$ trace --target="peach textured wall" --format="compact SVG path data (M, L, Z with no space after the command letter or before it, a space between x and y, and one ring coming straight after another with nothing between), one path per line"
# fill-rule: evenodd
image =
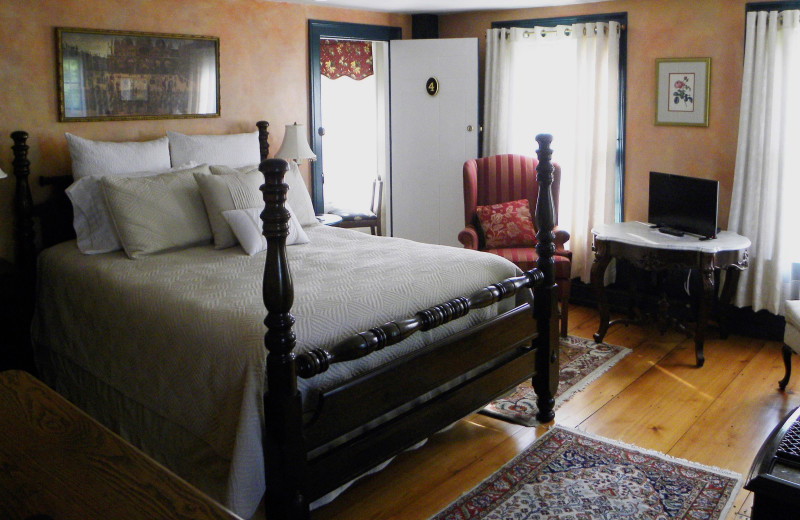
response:
M737 142L743 56L745 0L680 0L658 1L636 0L615 0L581 5L507 11L492 11L440 16L439 36L443 38L473 36L480 37L481 71L485 49L485 31L493 21L542 18L601 13L628 12L626 149L624 208L626 220L645 220L647 215L648 174L652 170L720 180L720 224L724 228L728 220ZM655 59L668 57L711 57L710 104L709 127L655 126ZM554 160L558 155L557 136L554 136Z
M285 123L308 121L307 19L400 26L405 36L410 38L411 16L254 0L35 0L3 0L0 4L0 93L0 168L10 174L12 158L10 132L25 129L30 135L29 141L32 176L69 173L69 159L63 133L68 132L91 139L108 140L144 140L163 136L166 129L187 133L224 133L252 131L257 120L266 118L271 124L270 144L274 153L282 141ZM220 37L221 101L221 118L207 119L59 123L56 92L55 26L204 35ZM15 181L10 178L0 181L0 258L13 258L12 197ZM47 195L32 181L35 200Z

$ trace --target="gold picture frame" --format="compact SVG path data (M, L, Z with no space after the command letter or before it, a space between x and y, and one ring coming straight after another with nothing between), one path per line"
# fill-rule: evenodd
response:
M709 123L709 105L711 58L663 58L656 60L656 98L655 125L664 125L693 126L707 127Z
M106 30L83 29L56 27L59 122L220 117L219 37Z

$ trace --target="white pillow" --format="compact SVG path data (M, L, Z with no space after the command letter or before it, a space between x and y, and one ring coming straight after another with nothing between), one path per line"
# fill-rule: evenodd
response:
M101 176L92 176L79 179L65 190L72 203L73 211L73 224L76 234L78 249L85 254L98 254L110 252L121 249L122 245L116 233L112 219L105 202L100 182ZM189 163L176 168L158 171L135 172L119 176L124 177L143 177L156 175L172 171L191 171L191 173L211 173L208 166Z
M284 178L284 182L289 185L287 197L287 202L294 210L301 225L305 226L319 223L316 217L312 201L304 181L297 165L293 160L289 160L289 171L287 171Z
M234 168L222 165L211 165L210 168L212 175L234 175L242 173L250 173L254 171L260 172L258 163L254 165L249 165L241 167Z
M198 174L195 179L199 186L213 234L215 249L221 249L233 246L237 243L236 237L223 216L224 211L237 209L256 208L260 211L264 206L263 195L259 188L264 184L264 177L258 169L247 173L240 173L235 170L230 170L234 173L223 175L206 175Z
M169 140L169 153L173 164L182 164L189 161L233 167L238 167L260 163L260 148L258 138L258 131L250 133L215 135L185 135L177 132L167 131L167 136Z
M262 221L260 217L261 209L256 208L227 210L222 213L238 239L244 251L251 256L267 248L267 243L262 231ZM286 245L304 244L310 241L307 235L304 231L290 205L286 203L286 209L290 212L289 233L286 241Z
M132 259L156 253L211 242L212 234L202 197L193 173L181 172L170 172L149 177L126 178L122 177L102 177L101 184L104 196L116 230L126 254Z
M116 142L94 141L82 138L69 133L65 133L72 164L72 174L75 181L87 176L125 174L146 171L165 170L171 167L168 141L166 137L150 141L138 142ZM175 163L184 164L189 160Z

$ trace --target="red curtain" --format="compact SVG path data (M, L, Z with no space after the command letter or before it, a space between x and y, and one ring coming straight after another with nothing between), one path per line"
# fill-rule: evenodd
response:
M347 76L355 80L361 80L373 74L372 42L366 41L320 39L320 48L321 74L330 79L336 79L343 76Z

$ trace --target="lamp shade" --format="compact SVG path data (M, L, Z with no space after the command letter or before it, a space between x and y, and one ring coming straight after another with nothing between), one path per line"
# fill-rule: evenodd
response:
M305 125L295 123L293 124L287 124L285 128L285 135L282 144L275 157L287 160L291 159L298 162L304 159L316 160L316 156L311 149L308 143L305 130Z
M0 170L0 179L8 177L7 176L7 175L1 168Z

